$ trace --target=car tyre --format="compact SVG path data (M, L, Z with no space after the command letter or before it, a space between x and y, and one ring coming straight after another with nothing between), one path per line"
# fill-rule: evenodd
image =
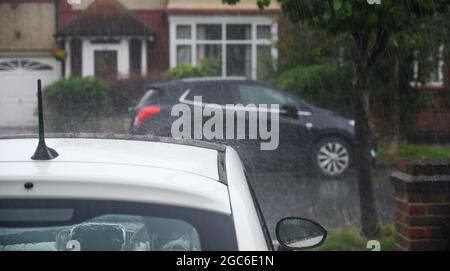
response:
M314 173L321 177L326 178L339 178L345 176L348 172L353 162L353 152L351 146L346 141L341 138L334 136L330 136L332 137L327 137L320 140L315 144L312 150L310 157L310 162L314 171Z

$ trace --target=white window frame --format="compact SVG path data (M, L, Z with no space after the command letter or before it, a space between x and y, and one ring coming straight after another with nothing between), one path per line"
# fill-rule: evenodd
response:
M180 45L187 45L191 46L191 65L195 66L197 63L197 44L214 44L221 45L222 61L222 72L221 77L226 77L226 63L227 59L226 52L226 46L230 44L242 44L251 45L251 79L257 79L257 45L267 45L271 46L271 56L275 63L278 58L278 52L275 45L278 39L278 24L275 19L275 15L247 15L243 16L221 15L214 16L174 15L169 15L169 22L170 57L170 67L173 68L177 66L177 53L176 48ZM210 24L221 25L222 29L222 40L196 40L196 29L198 24ZM230 24L246 24L251 25L251 39L247 40L226 40L226 25ZM191 39L176 39L176 30L178 25L190 25L191 29ZM257 39L257 25L266 25L271 27L271 39Z
M425 83L425 86L428 87L436 88L440 88L444 87L444 67L445 65L443 57L444 51L444 46L445 45L441 44L438 49L438 59L437 68L435 72L437 76L436 75L437 80L431 80ZM417 80L418 79L419 67L420 69L419 64L417 60L415 60L413 64L413 74L414 80L409 84L413 87L422 87L422 83ZM414 53L414 57L417 58L418 51L416 50Z

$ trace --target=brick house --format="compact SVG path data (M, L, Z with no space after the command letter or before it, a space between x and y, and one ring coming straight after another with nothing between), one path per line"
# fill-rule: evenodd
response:
M79 75L84 76L102 73L116 74L120 77L127 77L133 74L159 78L169 67L174 67L180 64L189 64L196 65L201 59L214 58L220 62L220 76L241 76L257 79L259 60L263 56L269 55L273 58L278 57L275 43L277 39L278 27L276 16L280 9L275 3L265 11L260 11L253 0L245 0L235 6L224 5L221 0L195 0L191 1L171 0L141 1L125 0L121 1L107 0L99 0L93 1L83 0L80 5L70 5L65 1L61 1L58 23L60 27L55 36L63 48L67 51L69 56L63 64L64 76ZM104 63L108 63L108 71L100 71Z
M275 44L278 38L278 24L277 19L280 9L275 1L263 11L258 9L254 0L241 0L239 4L232 6L223 4L221 0L155 0L149 1L134 0L0 0L0 94L0 127L36 126L35 109L35 83L38 78L43 79L44 86L62 77L79 76L92 76L127 78L136 75L160 79L166 70L181 64L195 64L204 59L215 59L220 63L219 76L239 76L257 79L264 59L269 58L276 61L278 54ZM55 47L65 51L66 57L61 60L56 60L52 52Z
M226 5L220 0L18 0L0 0L0 127L36 126L34 82L40 77L45 85L62 77L95 75L103 77L129 78L136 75L152 78L161 78L166 70L181 64L196 64L204 59L213 59L219 62L219 76L240 76L259 80L265 60L275 60L279 59L276 44L278 38L282 41L290 34L285 20L279 20L280 8L276 1L271 1L271 6L262 11L258 9L254 0L242 0L235 6ZM431 91L441 106L421 112L405 132L409 139L446 140L450 137L450 110L442 97L448 92L448 82L444 87L444 64L441 60L425 91ZM64 50L68 57L59 61L52 55L52 49L55 45ZM280 54L280 60L289 58Z

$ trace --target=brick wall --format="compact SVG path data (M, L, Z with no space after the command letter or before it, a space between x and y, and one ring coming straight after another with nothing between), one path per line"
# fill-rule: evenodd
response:
M433 103L436 107L425 108L410 117L410 121L401 127L401 133L404 138L411 142L415 142L450 143L450 87L443 88L433 88L421 89L421 91L430 93L433 100ZM376 131L382 136L388 136L391 131L392 125L388 117L383 117L379 109L383 107L382 99L372 99L373 103L371 109L374 115L372 121L376 128Z
M444 142L446 143L450 141L450 108L441 108L435 109L424 110L418 113L415 120L405 127L403 132L405 136L408 140L413 142L416 141L420 142L424 141L439 142Z
M398 170L391 175L391 182L395 188L395 208L396 244L398 250L444 250L450 248L449 244L446 240L443 233L443 224L445 219L450 216L450 159L449 161L431 162L422 161L412 162L400 162L396 165Z
M148 65L148 75L150 78L159 79L163 78L165 72L169 67L169 28L167 16L164 10L140 10L133 12L140 17L146 24L150 26L155 33L156 37L154 43L150 44L148 50L148 57L147 61Z

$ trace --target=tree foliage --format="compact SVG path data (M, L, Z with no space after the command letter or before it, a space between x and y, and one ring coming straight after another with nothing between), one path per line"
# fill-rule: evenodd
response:
M317 64L305 66L303 65L298 65L282 73L272 82L279 86L283 89L287 90L316 105L339 112L344 115L350 116L352 110L349 98L351 94L351 80L347 79L352 77L352 72L349 66L341 66L334 64L324 63L326 64Z
M352 42L351 47L352 56L351 60L355 73L354 82L351 96L356 125L355 129L356 149L355 154L359 196L360 204L362 233L367 236L377 236L380 232L374 199L371 175L371 163L368 155L370 148L370 128L369 124L370 110L370 93L369 82L371 73L391 42L391 37L395 34L408 29L412 29L425 18L430 18L439 14L448 14L450 7L450 0L381 0L379 5L370 5L367 0L277 0L286 16L293 22L303 22L317 29L321 29L330 33L349 36ZM261 8L270 5L270 0L257 0L258 6ZM239 0L222 0L227 3L235 4Z

